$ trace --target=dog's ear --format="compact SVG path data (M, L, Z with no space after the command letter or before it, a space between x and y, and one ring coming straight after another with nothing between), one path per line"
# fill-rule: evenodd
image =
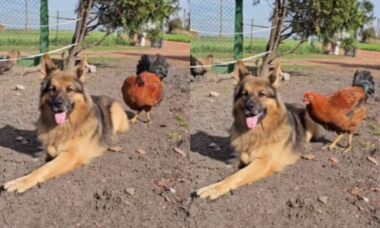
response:
M236 64L235 68L234 77L237 81L241 81L247 76L251 75L251 74L248 70L243 61L237 61Z
M59 68L53 63L53 62L49 55L45 54L42 58L40 72L40 80L42 81L48 76L55 70Z
M78 79L82 82L84 82L86 78L85 76L87 68L88 63L87 61L87 57L83 57L80 63L77 67L75 72Z
M281 79L281 68L280 63L277 63L274 70L269 76L269 81L274 88L279 88Z

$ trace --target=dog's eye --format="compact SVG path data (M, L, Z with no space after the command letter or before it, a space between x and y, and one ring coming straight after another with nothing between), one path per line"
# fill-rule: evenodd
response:
M246 97L248 94L248 92L244 90L245 91L242 91L241 95L242 97Z
M74 92L74 88L70 87L67 87L66 91L69 93L72 92Z
M48 89L48 90L50 93L54 93L56 90L57 89L53 86L50 86Z
M260 91L258 94L259 97L263 97L267 95L266 94L264 91Z

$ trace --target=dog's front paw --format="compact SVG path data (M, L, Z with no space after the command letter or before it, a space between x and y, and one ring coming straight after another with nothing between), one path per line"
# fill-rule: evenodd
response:
M229 192L231 189L226 186L223 182L219 182L199 189L196 192L197 195L201 198L210 199L208 200L213 200Z
M27 175L22 177L8 182L3 185L4 189L9 192L16 192L21 193L31 188L37 184L35 181L33 181L29 175Z

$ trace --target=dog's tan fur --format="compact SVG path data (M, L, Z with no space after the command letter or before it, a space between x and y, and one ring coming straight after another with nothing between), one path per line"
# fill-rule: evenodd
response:
M314 138L319 137L319 125L312 121L303 106L291 105L286 105L281 100L277 92L280 79L281 81L279 64L273 73L266 79L258 78L248 74L243 63L238 61L237 67L239 81L235 89L235 96L239 90L244 90L247 96L253 96L266 108L267 112L265 117L257 128L251 129L246 127L246 118L243 112L244 100L240 97L235 98L233 110L234 122L231 131L231 144L236 151L240 153L240 163L246 166L232 175L219 182L202 188L197 191L197 195L202 198L215 199L229 192L242 186L247 185L281 171L287 166L295 163L299 158L298 153L303 149L304 143Z
M23 192L51 178L59 176L77 168L90 162L90 160L103 154L106 150L108 141L105 140L118 133L126 132L128 129L128 121L125 112L120 104L107 97L92 97L85 92L85 90L78 92L66 92L68 87L73 87L77 84L84 81L84 62L78 66L75 72L67 72L58 70L56 65L52 61L49 56L45 55L41 67L41 74L42 86L39 106L40 110L40 115L37 125L38 138L42 144L46 149L47 155L50 161L38 169L23 177L7 182L3 187L10 192ZM75 105L65 124L57 125L54 120L54 114L48 103L53 96L48 92L43 92L43 84L48 82L58 91L63 91L64 97L74 103ZM102 117L99 117L99 112L102 112Z

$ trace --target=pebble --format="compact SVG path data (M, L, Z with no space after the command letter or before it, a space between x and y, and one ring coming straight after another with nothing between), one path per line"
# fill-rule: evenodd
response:
M16 140L20 142L22 144L27 144L28 142L23 136L20 136L16 137Z
M328 198L327 196L320 196L319 198L318 196L318 201L319 201L324 204L327 204Z
M215 146L214 149L216 151L220 151L221 149L221 147L217 146Z
M378 166L379 165L380 165L379 161L374 157L370 156L368 156L367 159L374 164Z
M125 192L131 196L133 196L135 192L135 189L132 187L130 188L125 189Z
M290 79L290 74L289 73L281 72L282 79L285 81L289 81Z
M338 159L334 157L330 157L329 160L334 164L336 164L340 161Z
M208 145L208 146L213 148L218 146L217 145L217 144L213 142Z
M365 197L362 198L364 202L368 203L369 202L369 198Z
M211 91L209 94L210 97L218 97L219 95L220 94L214 91Z
M186 152L183 150L177 147L176 148L175 146L174 151L182 156L186 157Z
M169 188L169 191L174 194L176 193L176 190L173 188Z
M90 73L96 73L96 66L94 65L87 65L88 71Z
M114 147L109 147L108 150L114 152L123 152L123 148L119 146L112 146Z
M142 149L136 149L136 152L142 155L145 155L146 153L146 151Z
M25 86L21 85L16 85L15 90L25 90L26 89Z
M306 160L316 160L316 156L313 154L306 154L304 155L303 155L300 157Z

